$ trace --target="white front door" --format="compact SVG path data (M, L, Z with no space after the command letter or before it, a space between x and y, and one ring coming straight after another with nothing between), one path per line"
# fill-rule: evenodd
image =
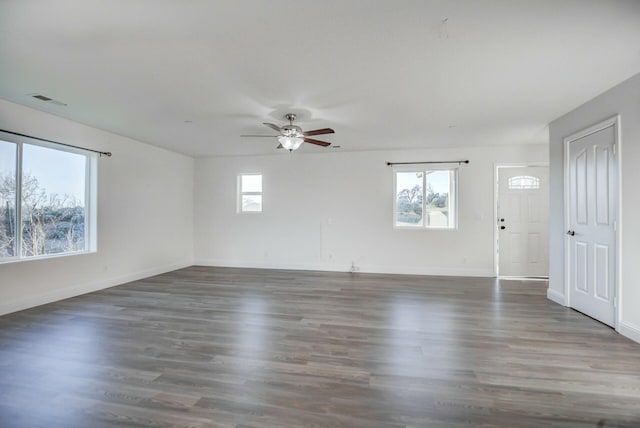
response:
M574 308L610 326L615 326L616 239L617 165L615 158L616 128L615 122L611 125L580 138L567 141L568 161L567 187L568 195L568 229L567 233L568 247L567 263L569 296L569 305Z
M548 218L549 214L548 203L548 167L498 167L498 271L500 276L530 277L548 277Z

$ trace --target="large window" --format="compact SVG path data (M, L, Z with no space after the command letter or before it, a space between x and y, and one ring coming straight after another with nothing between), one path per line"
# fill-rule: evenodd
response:
M395 171L395 176L394 188L395 192L394 205L394 226L401 228L438 228L451 229L457 227L456 203L457 169L440 169L436 170L425 170Z
M5 261L95 250L94 226L95 206L95 157L84 151L64 148L58 145L41 143L25 137L17 137L0 133L0 261Z
M238 177L238 212L262 212L262 174L243 174Z

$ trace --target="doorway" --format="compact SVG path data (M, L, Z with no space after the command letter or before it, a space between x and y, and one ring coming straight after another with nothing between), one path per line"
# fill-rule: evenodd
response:
M510 277L533 278L548 277L548 246L549 212L548 165L503 165L496 167L497 184L496 223L496 237L497 275L503 277Z

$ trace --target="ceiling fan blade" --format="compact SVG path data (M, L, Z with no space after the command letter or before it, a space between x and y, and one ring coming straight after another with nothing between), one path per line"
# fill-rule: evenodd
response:
M333 129L329 128L323 128L321 129L314 130L308 131L303 133L304 136L310 136L326 134L331 134L336 132Z
M269 127L278 132L282 132L281 128L278 126L274 124L270 123L262 123L265 125Z
M275 148L278 149L282 149L285 147L281 144L280 144Z
M275 138L279 136L262 135L240 135L240 137L258 137Z
M327 147L331 145L331 143L313 139L308 138L304 138L304 142L313 144L318 145L323 147Z

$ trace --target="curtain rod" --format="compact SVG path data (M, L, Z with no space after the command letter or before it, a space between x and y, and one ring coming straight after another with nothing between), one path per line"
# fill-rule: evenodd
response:
M0 129L0 132L6 133L29 138L41 141L52 143L59 145L73 148L87 151L97 153L101 156L104 155L108 157L112 156L112 152L104 152L96 150L86 148L72 145L58 142L51 140L46 139L19 133L6 130Z
M389 166L398 165L403 165L424 164L447 164L456 163L460 165L461 164L469 164L470 160L458 160L456 161L433 161L411 162L389 162L385 163Z

